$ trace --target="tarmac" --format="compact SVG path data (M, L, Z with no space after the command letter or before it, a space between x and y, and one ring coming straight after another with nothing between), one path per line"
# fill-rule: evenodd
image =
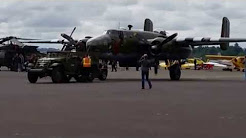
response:
M0 71L0 137L60 137L87 137L91 138L98 137L112 138L119 137L131 137L143 138L147 137L174 138L186 137L193 138L202 137L206 138L229 137L246 138L246 89L244 78L242 72L227 72L216 70L210 71L198 70L200 71L188 70L183 70L181 80L179 81L170 81L168 71L161 70L157 76L151 71L150 76L153 85L153 89L141 89L140 73L131 68L128 72L121 68L118 72L110 72L107 81L101 81L95 79L93 83L76 83L73 79L71 83L57 84L52 83L49 77L40 79L36 84L30 84L27 79L27 75L24 71L22 73L6 71Z

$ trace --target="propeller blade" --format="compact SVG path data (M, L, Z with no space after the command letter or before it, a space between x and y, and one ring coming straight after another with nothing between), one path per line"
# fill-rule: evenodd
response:
M69 36L66 34L62 33L61 36L66 39L73 45L77 44L76 43L73 38Z
M175 33L165 39L160 45L162 45L166 43L167 43L175 38L175 37L179 34Z
M76 29L76 28L75 26L72 32L71 31L70 38L74 32Z

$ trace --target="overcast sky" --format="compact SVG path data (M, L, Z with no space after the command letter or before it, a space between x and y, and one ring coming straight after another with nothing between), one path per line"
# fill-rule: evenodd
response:
M127 28L127 24L132 24L134 29L143 29L143 23L145 18L149 18L153 21L155 30L165 30L170 34L177 32L179 37L220 37L220 32L222 19L224 16L228 17L231 23L231 37L246 38L246 0L89 0L19 0L1 0L0 9L0 37L12 36L47 39L62 39L59 33L65 33L69 34L76 25L77 29L73 35L75 39L80 39L86 36L96 36L101 34L108 29L115 29L119 27ZM241 46L246 45L246 43L242 43Z

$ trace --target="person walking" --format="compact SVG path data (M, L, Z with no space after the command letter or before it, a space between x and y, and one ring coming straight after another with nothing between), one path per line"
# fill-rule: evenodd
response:
M113 60L111 63L112 67L112 71L111 72L115 71L116 73L117 71L117 61Z
M24 63L25 61L24 57L21 53L19 54L20 62L18 65L18 66L19 71L17 72L19 72L23 71L24 67Z
M19 55L17 52L16 55L13 57L12 61L12 65L11 70L13 71L17 71L18 73L18 64L20 61Z
M149 55L145 54L140 58L139 62L141 65L141 69L142 83L142 89L145 89L145 78L148 83L149 87L150 90L152 87L152 85L150 80L149 79L149 75L150 61L148 60L148 56Z

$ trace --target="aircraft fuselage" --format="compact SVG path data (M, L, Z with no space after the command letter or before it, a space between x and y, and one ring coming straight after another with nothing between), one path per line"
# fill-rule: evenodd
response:
M172 60L176 60L188 58L192 52L191 46L187 45L181 45L174 42L170 42L162 46L160 53L156 55L151 54L151 46L155 43L163 40L168 37L159 33L144 31L119 30L109 30L104 34L100 36L92 38L87 41L86 45L88 53L99 56L99 59L111 60L115 60L119 61L120 66L125 67L125 66L132 67L136 67L137 62L142 55L146 53L151 58L160 60L164 60L168 59Z

